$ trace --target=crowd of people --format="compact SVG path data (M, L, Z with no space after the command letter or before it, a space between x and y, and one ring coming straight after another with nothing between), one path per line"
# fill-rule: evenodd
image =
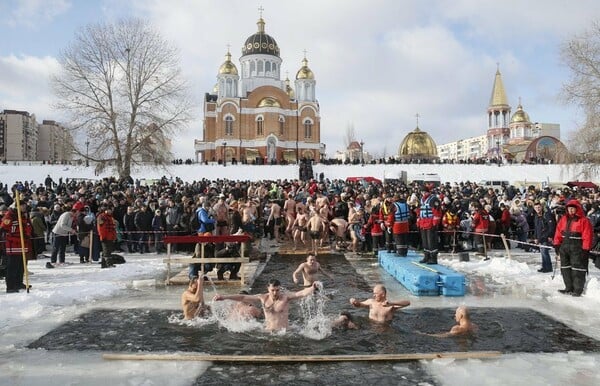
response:
M526 251L540 250L542 258L540 272L552 272L551 252L554 248L564 261L561 267L563 277L574 276L570 282L565 281L565 293L580 295L589 257L594 258L600 226L599 196L595 190L583 189L502 186L498 188L487 188L468 181L438 186L407 184L396 181L389 183L319 179L266 181L202 180L191 182L165 177L148 185L139 180L108 178L96 181L71 179L54 181L49 175L43 183L24 181L11 186L0 185L3 258L7 273L7 290L14 293L23 287L22 279L13 273L24 269L11 257L21 254L14 200L16 192L20 193L21 208L26 252L32 258L51 249L49 269L65 263L66 246L70 244L82 263L97 261L104 267L111 267L113 252L121 250L131 253L164 253L164 235L214 234L219 235L246 233L257 239L265 237L279 242L287 239L295 248L304 248L317 254L324 245L353 252L376 255L380 249L406 257L409 247L423 251L423 263L436 264L439 252L475 251L485 257L490 248L504 248L500 234L504 235ZM214 245L215 253L230 254L236 245ZM177 244L172 249L191 254L196 246ZM571 217L590 222L575 231ZM190 267L190 278L198 275L198 264ZM229 266L230 278L237 278L236 266ZM207 265L204 272L215 269ZM225 271L220 267L220 279ZM577 208L571 215L570 207Z

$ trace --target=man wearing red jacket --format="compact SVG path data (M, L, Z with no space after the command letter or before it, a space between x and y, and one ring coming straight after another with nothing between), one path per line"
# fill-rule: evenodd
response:
M441 210L441 203L438 197L431 192L431 186L424 186L418 212L417 226L419 226L424 254L424 258L419 263L433 264L437 264L438 246L438 229L442 215Z
M581 206L578 200L569 200L566 206L566 214L561 217L556 227L554 238L554 244L556 252L560 255L561 267L561 272L565 286L565 290L559 290L559 292L577 297L581 296L585 284L588 265L588 257L589 251L592 245L593 233L593 229L589 220L585 215Z
M23 281L24 271L21 242L17 209L11 206L1 220L0 227L5 233L5 251L7 264L5 277L6 283L6 293L17 293L21 289L27 289ZM21 224L25 241L25 254L31 251L31 245L32 227L29 219L27 215L27 204L24 200L20 202L21 220Z
M370 233L372 242L372 250L375 258L376 256L377 258L380 245L380 240L383 235L382 224L383 226L383 221L380 215L380 207L381 206L377 205L372 208L370 216L367 222L364 226L365 231Z
M97 228L102 248L101 268L104 268L112 266L110 258L115 248L115 243L117 239L116 222L112 215L112 206L108 206L97 216Z
M473 240L477 250L477 254L485 256L484 234L488 233L489 223L489 215L480 202L474 202L473 204L474 212L472 216L472 221L471 225L474 232L474 236Z

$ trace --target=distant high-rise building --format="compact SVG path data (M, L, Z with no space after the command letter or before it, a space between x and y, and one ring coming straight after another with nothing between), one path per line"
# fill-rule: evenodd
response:
M71 133L64 127L58 123L52 120L43 120L38 129L38 138L37 155L36 160L40 161L44 161L52 163L60 163L69 161L73 159L73 141ZM80 159L84 157L79 156Z
M0 114L0 158L4 161L13 161L36 160L37 154L38 127L35 116L26 111L4 110Z

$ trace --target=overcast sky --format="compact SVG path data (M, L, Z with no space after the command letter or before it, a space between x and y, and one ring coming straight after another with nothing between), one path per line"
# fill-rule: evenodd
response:
M267 33L276 39L281 51L283 78L287 71L292 82L301 64L304 49L317 82L317 96L321 109L321 141L326 144L328 156L343 147L348 125L353 125L358 140L364 140L366 151L377 155L396 154L400 142L416 125L415 114L420 114L419 127L440 144L487 133L486 111L498 62L513 113L520 97L533 122L559 123L564 141L581 119L577 110L562 103L559 97L561 86L570 76L558 57L560 44L589 28L593 20L600 20L600 0L487 1L483 0L428 1L408 0L315 0L293 1L269 0L256 1L240 0L219 1L197 0L86 0L0 0L2 40L0 47L0 109L25 110L36 114L38 121L45 119L61 120L60 112L52 110L53 97L48 86L48 75L58 68L57 55L72 39L76 30L89 23L131 16L145 18L154 23L163 36L179 47L183 71L193 89L193 97L197 102L196 119L173 140L175 156L184 158L193 157L193 139L201 139L203 94L213 88L228 45L238 68L241 48L246 38L256 32L259 6L263 7Z

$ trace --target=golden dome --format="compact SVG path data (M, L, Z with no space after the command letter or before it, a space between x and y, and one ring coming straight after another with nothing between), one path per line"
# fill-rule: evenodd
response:
M429 134L420 130L418 125L415 130L406 135L399 148L398 156L401 158L410 159L438 159L436 144Z
M225 62L220 66L219 70L219 74L221 75L225 74L234 75L238 75L238 71L236 66L235 65L231 60L231 55L229 50L225 56Z
M519 103L517 110L513 115L511 118L510 123L530 123L530 119L528 114L524 111L521 104Z
M313 73L308 66L308 61L305 57L302 62L302 66L298 71L296 77L296 79L314 79L314 75Z
M281 107L281 104L275 99L271 97L266 97L262 99L261 99L258 105L258 107Z

